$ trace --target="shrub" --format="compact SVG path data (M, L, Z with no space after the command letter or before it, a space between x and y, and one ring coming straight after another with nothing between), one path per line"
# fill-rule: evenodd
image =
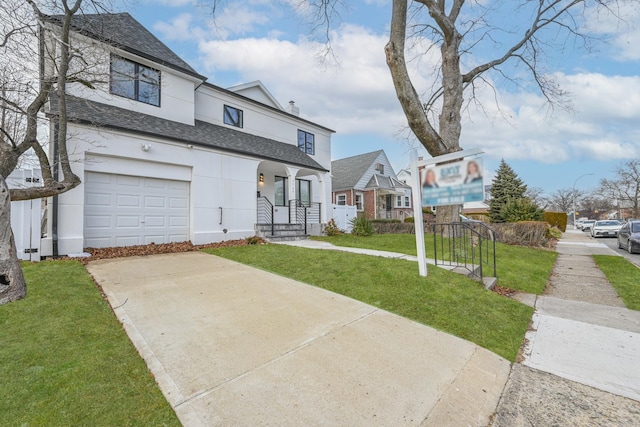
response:
M562 233L563 233L560 229L554 226L555 227L548 227L547 234L547 238L559 239L562 237Z
M372 222L363 216L359 216L361 217L356 217L351 220L352 229L351 234L359 236L370 236L375 233L375 229Z
M407 217L404 219L404 223L414 223L414 217Z
M544 212L543 217L546 222L552 227L556 227L562 232L566 232L567 220L567 214L563 212Z
M540 208L528 198L524 197L519 198L510 199L502 206L501 215L505 222L534 221L543 221L543 210Z
M370 220L374 223L398 223L402 222L398 219L372 219L374 220Z
M247 244L251 245L262 244L266 242L261 238L257 236L252 236L245 239L247 243Z
M332 218L327 224L324 229L324 233L328 236L335 236L340 234L341 232L337 225L335 221L336 220Z
M490 228L495 229L497 241L507 244L534 247L545 247L549 245L548 234L549 227L547 223L542 221L521 221L523 222L511 223L492 224Z

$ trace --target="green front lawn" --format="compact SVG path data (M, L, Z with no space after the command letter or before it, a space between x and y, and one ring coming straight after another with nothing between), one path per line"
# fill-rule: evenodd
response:
M532 308L484 289L476 282L463 276L430 265L427 277L420 277L415 262L327 250L319 250L300 248L283 245L257 245L249 246L204 250L209 253L230 259L338 293L422 323L471 341L514 362L533 312Z
M24 263L23 267L28 286L27 299L0 306L0 378L1 424L8 426L52 425L59 426L152 426L180 425L174 412L163 396L143 361L138 354L82 264L75 261L44 261L39 263Z
M556 251L523 247L496 243L496 259L498 282L500 286L524 292L540 295L545 287L554 265L557 255ZM367 237L354 236L349 234L342 234L337 236L325 236L313 237L313 239L325 241L338 246L354 247L359 248L382 250L401 253L415 256L417 252L415 234L379 234ZM425 249L427 258L434 258L434 243L432 234L425 234Z
M627 308L634 310L640 310L640 269L623 257L618 256L598 255L592 255L597 265L603 272L622 300Z

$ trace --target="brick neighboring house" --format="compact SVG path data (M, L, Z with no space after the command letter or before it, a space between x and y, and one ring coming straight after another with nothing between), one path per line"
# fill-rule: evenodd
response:
M332 202L336 205L356 206L358 216L364 216L370 219L395 219L404 220L404 218L413 216L413 212L411 196L411 187L398 179L386 155L382 149L377 151L332 161L331 165L332 177Z

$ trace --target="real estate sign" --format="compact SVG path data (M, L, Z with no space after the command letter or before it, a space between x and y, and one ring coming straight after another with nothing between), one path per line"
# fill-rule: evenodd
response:
M474 158L437 166L428 166L421 170L422 206L437 206L461 204L468 202L479 201L484 201L484 188L482 172L482 159Z

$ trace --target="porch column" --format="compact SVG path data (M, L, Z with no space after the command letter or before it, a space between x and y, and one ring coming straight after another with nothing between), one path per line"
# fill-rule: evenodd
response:
M328 206L326 194L325 182L324 177L328 174L324 173L318 173L317 176L319 187L320 196L319 198L322 208L320 211L320 224L328 222L327 214Z
M287 166L286 169L288 184L289 184L288 193L289 200L293 199L297 200L296 187L296 176L300 169L298 168L294 168Z

